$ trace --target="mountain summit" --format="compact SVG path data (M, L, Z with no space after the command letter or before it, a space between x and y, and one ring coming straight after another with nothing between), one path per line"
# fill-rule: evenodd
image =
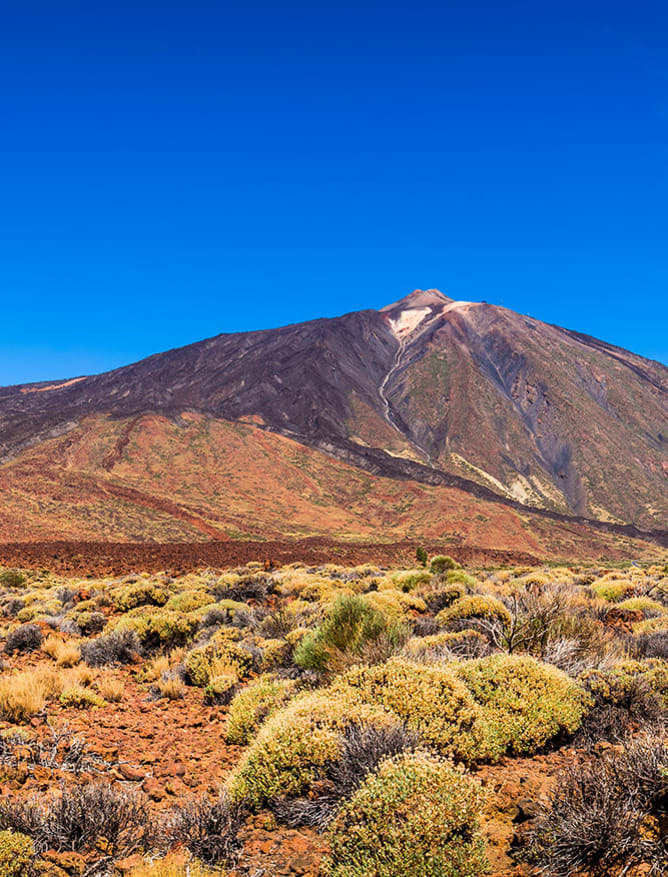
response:
M244 485L234 484L235 453L225 443L243 434L248 465L276 452L276 437L289 438L291 448L310 449L326 469L332 460L395 481L456 489L482 501L652 530L664 529L668 514L668 368L585 335L545 323L484 302L458 302L433 289L416 291L388 306L269 330L219 335L100 375L0 388L0 485L5 501L5 519L0 518L0 539L31 537L30 510L40 508L44 517L86 505L86 534L106 538L110 529L137 538L150 538L152 524L138 520L134 509L118 510L103 524L112 497L123 495L131 508L133 490L150 499L139 504L163 515L165 473L176 471L180 460L190 460L182 479L199 484L210 507L204 478L222 506L243 498ZM265 513L250 507L234 528L210 524L208 535L254 530L248 521ZM403 533L415 531L416 522L406 519ZM76 481L75 500L62 497ZM117 524L124 513L132 517L132 525ZM330 499L333 508L346 506L346 499Z

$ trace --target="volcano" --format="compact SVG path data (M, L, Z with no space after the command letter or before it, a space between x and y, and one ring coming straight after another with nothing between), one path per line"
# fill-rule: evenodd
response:
M584 334L545 323L485 302L458 302L435 290L418 290L387 307L266 330L220 335L102 374L0 388L0 541L43 539L162 540L257 538L314 535L387 539L425 536L547 549L552 538L565 547L576 528L602 538L638 538L665 542L668 513L668 368Z

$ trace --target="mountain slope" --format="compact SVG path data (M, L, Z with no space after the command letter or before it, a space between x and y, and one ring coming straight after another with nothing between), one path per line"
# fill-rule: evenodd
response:
M325 462L333 457L380 477L464 491L483 503L503 501L520 512L523 506L621 524L631 523L645 530L665 530L668 517L668 368L599 341L484 303L456 302L431 289L417 292L379 311L370 310L266 331L220 335L101 375L0 389L0 482L6 513L11 513L7 478L16 488L15 472L63 435L75 446L91 417L97 422L98 443L109 445L102 456L66 465L60 476L49 469L54 482L75 470L106 481L142 470L142 486L158 485L172 464L166 445L131 442L137 419L157 415L186 437L193 416L221 424L252 424L258 441L267 430L324 453ZM219 485L218 502L236 504L245 487L231 480ZM265 511L250 507L241 532L261 531L268 519ZM224 528L195 529L203 538L219 538L231 528ZM132 525L136 538L151 537L149 521ZM10 514L0 533L5 541L15 536ZM31 495L39 506L40 479L34 477ZM195 477L201 462L195 454L189 463ZM344 514L346 497L331 500ZM363 525L347 521L347 533Z
M403 432L411 435L435 467L463 475L528 504L607 520L630 521L647 526L664 526L668 518L668 368L598 341L491 305L445 302L440 311L417 327L418 337L408 337L401 363L387 386Z
M461 489L379 477L254 425L186 414L180 425L161 415L145 415L121 420L95 414L61 437L43 441L0 468L0 541L82 540L180 542L237 539L290 539L312 536L375 541L422 540L447 546L527 552L536 557L593 558L663 557L666 552L621 530L613 532L566 519L557 520L500 502L481 499Z

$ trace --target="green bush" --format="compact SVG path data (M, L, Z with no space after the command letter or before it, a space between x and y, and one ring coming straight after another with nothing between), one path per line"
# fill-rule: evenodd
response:
M431 570L436 574L441 574L451 570L459 569L462 566L451 557L446 555L438 555L433 557L430 563Z
M477 784L456 770L448 763L423 753L397 755L383 762L376 773L369 776L340 810L329 831L331 853L323 868L326 877L455 877L474 877L488 871L484 842L477 821L482 796Z
M477 584L476 579L472 576L460 569L447 571L446 580L449 585L459 584L470 590L472 588Z
M483 740L478 757L495 761L505 754L533 754L555 736L563 733L572 734L579 728L586 710L587 699L582 688L559 669L527 656L494 654L490 656L459 663L456 674L464 683L483 712Z
M296 684L293 680L278 679L270 675L263 675L252 681L234 697L230 705L226 733L227 741L234 744L247 745L253 738L264 721L285 705L295 692Z
M15 588L24 587L26 583L26 577L20 572L18 570L10 569L11 570L6 570L0 573L0 585L9 588Z
M341 670L354 663L372 663L384 660L408 637L408 630L396 620L370 605L362 596L341 596L336 599L323 623L312 633L303 638L295 652L294 659L298 666L320 672Z
M33 842L28 836L3 829L0 833L0 874L4 877L26 877L30 872L35 853Z
M466 687L447 666L417 664L403 658L393 658L383 664L369 668L357 667L335 680L328 690L351 704L366 704L377 705L390 709L412 729L418 733L423 741L437 748L443 753L467 762L475 759L482 737L480 722L481 712Z

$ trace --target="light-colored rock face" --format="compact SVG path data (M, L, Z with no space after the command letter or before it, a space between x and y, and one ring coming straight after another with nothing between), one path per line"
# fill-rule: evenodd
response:
M381 309L380 313L384 314L391 330L397 339L402 342L419 328L454 311L463 314L476 307L479 303L463 301L456 301L445 296L439 290L416 290L404 298Z
M411 308L399 311L397 317L389 320L390 327L397 338L401 340L417 328L422 321L433 312L428 307L426 308Z

